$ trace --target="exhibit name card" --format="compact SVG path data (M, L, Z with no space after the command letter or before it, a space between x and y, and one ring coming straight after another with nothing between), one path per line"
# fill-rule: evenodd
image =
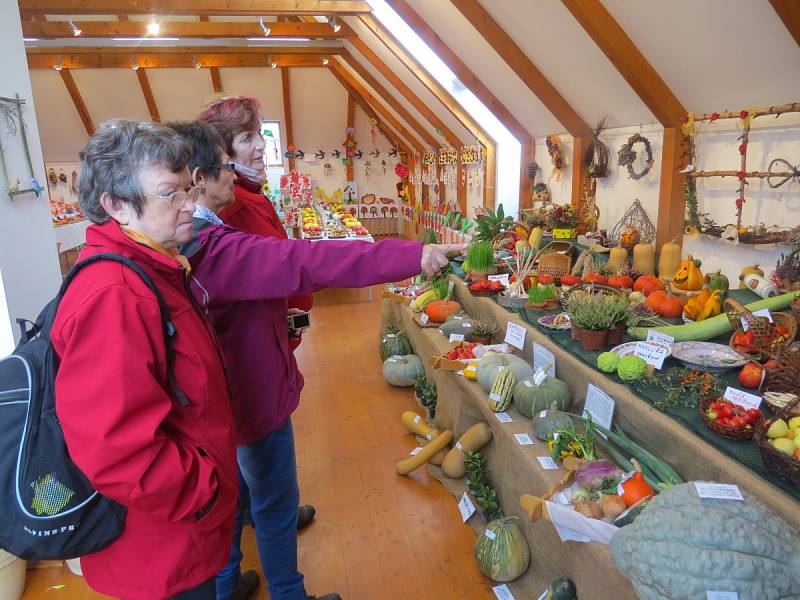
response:
M707 482L693 482L699 498L745 501L737 485L729 484L723 484Z
M590 383L588 386L585 404L584 407L583 416L591 415L593 422L602 426L606 429L611 429L615 403L613 399L606 394L598 387Z
M421 323L423 324L427 324L429 321L429 317L426 313L422 313L419 318Z
M669 348L664 346L646 342L637 342L635 347L634 356L640 357L649 365L651 365L657 369L661 369L663 366L663 362L670 352Z
M464 341L464 334L452 333L449 338L449 342Z
M500 281L503 286L507 287L509 284L509 274L505 274L493 275L489 275L487 280L494 281Z
M558 470L559 468L557 464L553 460L550 456L537 456L537 460L540 464L543 469L548 470Z
M533 445L534 443L533 439L526 433L515 433L514 436L518 444L524 446L529 445Z
M526 333L526 329L520 325L519 325L510 321L507 324L507 330L505 338L505 342L521 350L524 349L524 344Z
M544 369L546 375L555 378L556 376L556 362L554 354L542 345L534 342L533 345L533 365L534 369Z
M547 376L546 372L542 368L538 368L535 373L533 379L534 377L534 382L537 387L543 384Z
M494 586L492 589L496 597L500 600L516 600L506 584L500 584L502 585Z
M707 591L706 593L707 595L706 600L738 600L738 592L718 591Z
M646 340L648 342L660 343L665 345L670 346L674 343L674 337L655 331L651 329L648 332Z
M508 423L513 422L513 418L506 412L498 412L500 413L495 413L495 416L498 421L502 423Z
M458 504L459 509L462 517L462 521L465 522L475 513L476 509L474 505L469 498L466 492L464 492Z
M758 409L761 404L762 400L761 396L755 395L729 386L726 389L723 398L748 410L754 408Z

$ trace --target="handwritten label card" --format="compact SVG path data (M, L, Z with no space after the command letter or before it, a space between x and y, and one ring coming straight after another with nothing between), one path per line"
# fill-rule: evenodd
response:
M558 466L553 460L550 456L537 456L537 459L543 469L548 470L558 470Z
M532 445L535 443L528 434L524 433L515 433L514 436L518 444L523 446L528 445Z
M475 513L476 509L474 505L468 497L466 492L464 492L458 504L459 509L461 513L462 521L465 522Z
M505 338L505 342L521 350L524 348L524 344L526 333L526 329L518 324L509 321L507 324L507 330Z
M593 421L607 429L611 429L615 404L613 399L606 394L598 387L590 383L588 386L583 415L585 417L587 413L591 415Z
M452 344L452 342L460 341L464 341L464 334L463 334L454 333L450 334L449 340Z
M513 422L513 418L506 412L497 412L499 413L495 413L495 416L498 421L502 423L508 423Z
M727 387L723 397L727 400L744 408L747 410L753 408L759 408L762 400L761 396L756 395L731 387Z
M501 281L502 285L507 287L509 284L509 274L501 274L499 275L489 275L487 280L494 281Z
M542 345L533 342L533 365L534 369L544 369L546 374L551 377L556 377L556 362L554 354Z
M424 325L428 323L429 321L429 316L427 315L428 314L422 313L419 318L420 322Z
M634 355L644 359L647 364L651 365L657 369L661 369L663 366L663 362L669 353L669 349L667 347L646 342L637 342Z
M700 498L731 500L745 501L737 485L729 484L724 484L705 482L694 482L694 485Z
M663 344L669 346L674 343L674 337L652 330L648 330L648 334L646 340L648 342L654 342Z

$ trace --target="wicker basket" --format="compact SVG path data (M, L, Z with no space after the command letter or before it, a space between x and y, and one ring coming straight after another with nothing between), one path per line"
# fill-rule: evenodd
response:
M733 341L737 333L743 331L742 319L748 322L748 330L753 332L755 339L754 344L762 356L773 358L777 356L781 348L786 347L795 339L799 323L790 315L783 313L771 313L773 321L771 323L768 318L755 316L740 303L732 298L724 300L724 308L727 316L734 330L730 340L729 345L733 348ZM776 335L776 328L779 326L785 327L787 333L780 335Z
M744 440L752 438L761 421L752 426L748 429L744 426L733 426L723 425L708 418L706 414L709 406L719 398L711 397L702 401L699 406L700 415L708 427L719 435L728 439L737 440Z
M545 254L540 255L538 263L537 271L539 275L543 274L547 274L552 276L558 278L570 272L572 265L572 261L571 256L554 252L550 252Z
M764 402L773 413L778 414L786 413L790 416L800 416L800 350L784 347L777 353L775 366L767 370L767 374L759 392L763 394L770 392L789 393L798 396L792 401L786 406L780 406L773 404L765 395Z
M468 289L471 295L478 297L489 297L493 295L497 294L502 291L502 288L496 289L474 289L468 285Z
M795 303L794 301L791 305L791 312L799 326L800 324L800 304Z
M764 466L775 476L795 486L800 486L800 461L792 456L783 453L774 448L765 434L774 420L762 420L755 428L754 439L760 451Z
M519 221L515 221L511 223L505 222L501 222L495 225L493 233L492 244L495 250L505 247L509 240L519 241L523 239L527 242L530 235L531 229L530 225ZM525 234L520 233L516 230L522 230ZM506 230L500 231L501 227Z

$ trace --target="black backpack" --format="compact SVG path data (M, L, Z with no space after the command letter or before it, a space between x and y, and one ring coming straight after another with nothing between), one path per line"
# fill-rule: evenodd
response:
M161 312L170 383L182 405L188 403L174 379L172 364L174 356L172 339L176 333L163 297L149 276L134 262L118 254L104 253L92 256L76 264L63 282L57 295L41 312L35 323L20 319L21 339L13 353L0 361L0 508L0 548L27 560L65 559L79 557L102 549L119 537L123 530L126 511L124 506L99 494L71 459L55 409L55 383L57 359L51 343L50 332L61 298L78 272L97 261L113 261L125 265L139 276L158 300Z

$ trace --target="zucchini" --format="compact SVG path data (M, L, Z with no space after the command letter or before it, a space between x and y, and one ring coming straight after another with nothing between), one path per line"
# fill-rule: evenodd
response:
M702 321L681 325L654 327L633 327L628 329L628 334L636 340L645 340L650 330L665 334L674 338L676 342L683 341L707 341L733 331L727 316L724 312L722 314ZM794 299L799 295L797 291L788 293L753 302L744 306L751 311L755 311L766 308L772 311L779 311L789 307Z

